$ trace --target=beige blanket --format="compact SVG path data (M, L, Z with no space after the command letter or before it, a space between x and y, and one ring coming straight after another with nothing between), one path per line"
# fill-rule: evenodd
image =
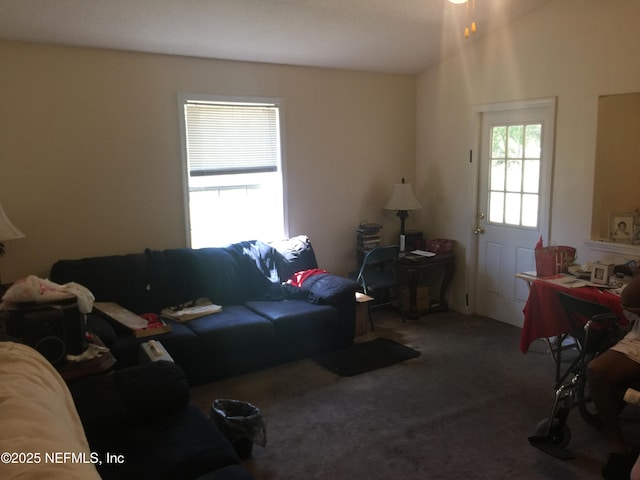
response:
M104 461L91 453L79 418L67 386L56 370L35 349L11 342L0 342L0 479L74 479L83 480L100 478L92 462Z

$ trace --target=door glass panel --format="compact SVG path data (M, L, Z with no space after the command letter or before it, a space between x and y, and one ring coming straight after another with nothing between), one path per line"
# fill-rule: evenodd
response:
M489 221L495 223L504 223L504 192L490 192L490 202L489 217Z
M523 192L532 193L539 193L539 186L540 164L540 160L525 160L524 163L523 186Z
M506 126L498 126L493 128L492 135L492 158L504 158L506 150Z
M505 168L506 162L502 159L492 161L491 173L490 186L491 190L498 190L502 191L504 189L505 175Z
M541 124L536 124L532 125L527 125L525 132L525 157L533 159L539 159L541 152Z
M491 127L491 166L489 174L489 193L488 200L489 222L493 223L534 228L538 227L538 214L540 179L541 134L542 123L529 124L503 125Z
M511 225L520 225L521 193L506 193L505 214L505 223Z
M507 182L506 187L507 191L516 192L521 191L522 185L522 160L509 160L507 164L508 165L507 172Z
M508 135L507 139L508 145L507 152L508 150L508 158L522 158L523 154L524 135L524 126L520 125L508 127Z
M538 206L539 200L538 195L524 194L522 197L523 206L522 211L522 225L528 227L536 227L538 218Z

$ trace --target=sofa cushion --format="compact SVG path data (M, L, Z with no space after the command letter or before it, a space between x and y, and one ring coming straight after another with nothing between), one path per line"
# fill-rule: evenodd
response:
M86 433L89 438L93 434L101 432L105 427L116 428L126 423L127 419L127 410L118 386L111 376L100 375L87 378L88 379L73 383L69 387Z
M308 293L308 298L310 302L320 304L338 305L344 302L355 302L355 293L358 288L358 284L352 280L334 275L325 273L309 276L303 283L301 288Z
M234 244L224 248L182 249L172 249L161 251L147 249L146 253L149 263L152 292L168 306L178 305L202 297L206 297L216 304L225 306L239 304L248 299L261 297L277 279L275 264L275 251L267 245L257 241Z
M119 370L108 376L94 376L80 382L73 383L69 387L87 435L92 433L139 421L161 417L185 406L189 400L189 384L182 369L172 362L159 361Z
M194 319L185 324L197 335L200 354L198 370L203 374L203 379L193 378L192 383L199 383L242 373L261 368L273 364L274 358L274 329L272 323L262 316L241 305L223 307L222 311L216 314Z
M190 386L184 373L180 367L172 362L163 360L116 371L112 376L119 388L130 418L140 420L156 418L185 406L189 402L190 392Z
M117 303L137 313L143 313L155 311L154 298L149 289L149 274L144 253L133 254L105 256L71 260L58 260L52 267L49 278L54 282L61 284L75 282L88 288L92 293L97 301L107 301Z
M209 271L211 277L220 275L229 259L225 252L219 249L194 250L186 248L182 249L170 249L161 251L146 249L145 253L148 260L150 275L150 288L162 308L182 304L200 297L207 297L216 303L221 303L219 298L215 299L210 295L208 281L206 277L201 281L198 277L204 272Z
M89 438L92 450L104 455L108 452L122 454L123 463L103 463L98 466L98 471L104 480L140 479L169 480L194 478L215 470L229 466L240 462L235 451L229 442L199 408L192 404L154 421L139 422Z
M224 247L236 260L239 264L245 267L255 275L257 275L252 279L260 290L269 284L265 282L265 278L271 283L279 283L279 277L277 269L277 264L281 256L274 247L261 241L254 240L240 242ZM259 275L255 274L259 271Z
M244 466L240 465L229 465L229 466L221 468L202 476L199 477L195 480L254 480L254 477L250 473Z
M278 302L260 301L252 301L245 303L248 308L269 320L273 325L275 340L275 351L279 362L302 357L328 349L335 348L336 344L335 332L338 331L338 312L334 307L326 305L318 305L296 300Z

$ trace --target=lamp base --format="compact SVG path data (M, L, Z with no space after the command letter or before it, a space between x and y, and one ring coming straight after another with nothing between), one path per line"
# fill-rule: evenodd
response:
M408 215L408 210L399 210L396 215L400 220L401 224L400 233L400 252L404 252L405 250L406 239L405 234L405 222Z
M400 220L401 224L400 234L405 236L405 222L409 215L407 210L399 210L396 215Z

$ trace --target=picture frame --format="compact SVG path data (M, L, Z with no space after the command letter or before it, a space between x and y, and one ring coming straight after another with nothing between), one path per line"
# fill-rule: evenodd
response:
M633 239L632 244L635 245L640 245L640 224L635 224L633 230ZM637 218L636 221L638 220Z
M614 264L605 264L597 262L592 265L591 277L590 279L591 283L598 284L607 285L610 279L613 274L614 268Z
M611 242L626 244L631 244L635 237L636 216L635 212L610 212L609 233L609 238Z

